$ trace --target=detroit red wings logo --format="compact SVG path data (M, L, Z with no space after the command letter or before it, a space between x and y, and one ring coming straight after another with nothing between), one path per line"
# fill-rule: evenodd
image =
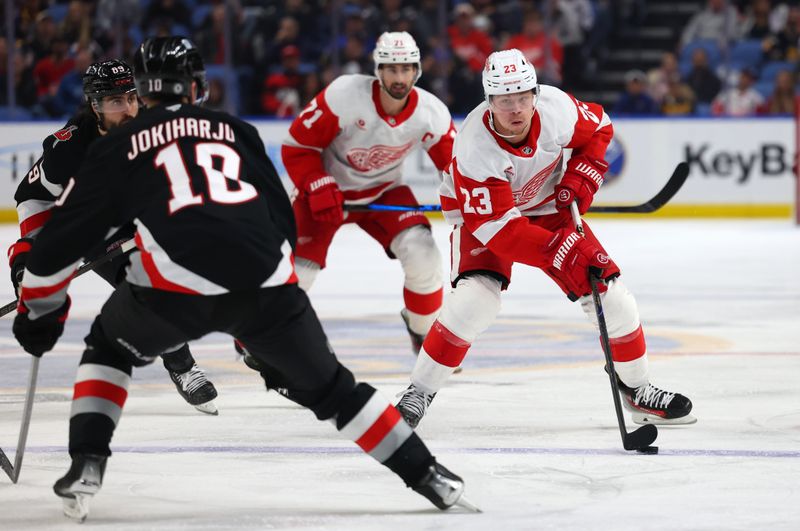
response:
M373 146L367 149L363 148L355 148L350 150L346 156L348 161L353 168L362 172L367 172L381 169L391 165L404 157L411 148L413 143L410 141L406 144L398 147L393 146L379 145Z
M521 189L511 192L516 206L524 205L536 197L540 190L551 176L553 172L560 164L562 159L562 154L558 158L527 181Z
M75 125L71 125L52 134L57 139L53 143L53 148L59 141L67 141L72 138L72 132L79 128Z

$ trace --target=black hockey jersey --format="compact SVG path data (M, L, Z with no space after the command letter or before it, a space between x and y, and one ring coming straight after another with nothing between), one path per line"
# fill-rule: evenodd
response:
M74 176L83 161L91 143L100 137L96 120L91 111L85 110L72 117L61 129L46 137L42 145L43 153L19 184L14 197L16 201L21 237L33 239L50 217L52 207L70 178Z
M109 229L133 221L136 227L136 242L140 252L132 254L126 280L135 285L190 294L210 295L275 286L296 281L293 262L296 229L289 199L254 127L230 115L190 105L171 105L145 110L135 119L94 142L76 176L67 182L49 221L39 234L27 262L21 298L33 315L48 312L63 302L69 281L85 253L104 239Z

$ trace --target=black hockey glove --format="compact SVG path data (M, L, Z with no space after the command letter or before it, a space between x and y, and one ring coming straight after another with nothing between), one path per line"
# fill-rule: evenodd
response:
M13 324L13 332L17 340L24 350L36 357L40 357L52 349L63 332L65 322L67 318L71 302L68 295L66 302L58 309L33 320L28 317L28 311L23 302L18 304L18 312Z
M21 238L10 247L8 251L10 271L11 271L11 280L15 290L18 293L25 267L28 254L32 246L34 240L30 238Z

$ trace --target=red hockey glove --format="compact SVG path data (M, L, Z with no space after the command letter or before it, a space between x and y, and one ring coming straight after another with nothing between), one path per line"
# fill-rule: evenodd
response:
M8 252L9 264L11 272L11 280L15 290L18 294L24 271L28 253L32 246L34 240L30 238L21 238L9 248Z
M602 160L595 160L579 156L569 160L564 174L560 182L555 186L556 208L569 210L571 202L577 201L580 214L586 213L593 200L594 195L603 183L603 175L609 166Z
M553 237L545 248L545 252L552 265L546 269L568 293L568 298L573 301L592 292L589 278L589 273L595 273L602 274L602 270L615 266L614 262L599 248L580 236L573 229L561 229L553 233Z
M335 224L341 224L343 220L343 208L344 198L335 180L332 176L325 176L306 183L306 192L308 195L308 202L311 212L312 217L317 221Z
M67 318L71 302L68 295L67 300L61 307L34 320L29 318L27 307L20 301L17 308L18 312L13 324L12 330L17 340L24 350L36 357L40 357L53 348L64 329L64 323Z

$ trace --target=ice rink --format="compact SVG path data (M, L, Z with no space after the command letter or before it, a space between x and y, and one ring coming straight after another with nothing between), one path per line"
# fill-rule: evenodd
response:
M264 388L258 376L238 361L227 337L214 334L193 345L195 356L219 390L219 417L204 416L182 401L160 363L135 372L125 412L116 433L102 491L94 499L86 528L124 530L258 530L262 529L433 530L564 530L798 530L800 521L800 230L787 221L682 221L641 218L590 220L638 301L649 348L653 384L691 397L699 423L688 427L660 428L660 455L639 455L622 450L597 335L577 305L570 303L539 271L517 265L499 320L474 346L460 374L437 396L418 431L442 463L465 478L468 496L485 513L441 512L313 415ZM334 242L327 270L321 273L310 295L340 359L360 377L392 396L405 388L414 360L399 312L402 306L402 275L398 262L387 260L379 246L353 226L344 228ZM43 356L27 451L18 485L0 476L0 530L74 529L50 487L69 465L66 450L71 389L85 333L110 288L90 272L72 285L73 309L64 335L54 351ZM15 448L30 357L15 344L9 315L0 322L0 446L10 454ZM0 272L0 304L14 299L4 260ZM447 225L437 221L433 228L447 262ZM17 238L17 227L0 226L1 241L6 246Z

